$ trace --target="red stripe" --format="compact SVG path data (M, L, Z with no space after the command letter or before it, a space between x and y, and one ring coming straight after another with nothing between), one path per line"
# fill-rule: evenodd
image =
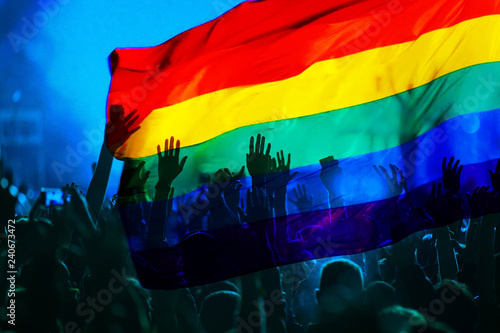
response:
M292 0L247 1L218 18L187 31L156 47L137 49L118 49L111 57L113 76L109 97L109 104L123 104L127 113L138 108L141 120L154 109L175 104L197 96L222 89L282 80L299 74L317 61L340 57L375 48L415 40L418 36L436 29L448 27L463 21L500 12L500 0L492 0L485 2L473 0L394 0L344 1L318 0L314 1Z

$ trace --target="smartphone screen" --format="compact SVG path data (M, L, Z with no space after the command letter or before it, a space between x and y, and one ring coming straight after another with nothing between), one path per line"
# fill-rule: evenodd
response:
M44 204L47 207L60 206L64 204L65 202L69 202L71 197L67 194L61 189L52 189L42 188L42 196Z

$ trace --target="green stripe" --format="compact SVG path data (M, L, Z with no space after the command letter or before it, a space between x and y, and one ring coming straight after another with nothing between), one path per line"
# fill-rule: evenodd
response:
M356 106L315 115L248 126L231 131L201 144L181 149L181 155L189 156L183 172L174 183L177 195L189 192L200 186L200 173L214 173L218 168L227 167L235 171L245 164L250 136L262 133L272 145L272 154L281 149L292 154L292 168L315 164L323 157L331 155L338 159L369 153L395 147L411 140L450 119L460 115L500 108L500 62L492 62L468 67L439 78L427 84L387 98ZM157 156L153 155L144 159L148 168L152 171L148 184L153 189L156 181ZM128 160L127 164L135 164L138 160Z

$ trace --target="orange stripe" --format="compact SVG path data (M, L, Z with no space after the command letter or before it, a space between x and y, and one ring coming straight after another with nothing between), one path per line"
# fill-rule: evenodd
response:
M400 0L388 1L384 0L366 1L354 4L350 1L296 1L269 0L260 2L246 2L218 18L183 33L159 46L142 49L119 49L112 57L114 71L109 98L110 103L124 105L127 113L137 108L142 119L155 109L175 104L197 96L223 89L283 80L299 74L316 62L345 56L367 50L414 40L423 34L438 29L452 26L463 21L500 12L500 0L481 1L469 0L422 0L418 1Z

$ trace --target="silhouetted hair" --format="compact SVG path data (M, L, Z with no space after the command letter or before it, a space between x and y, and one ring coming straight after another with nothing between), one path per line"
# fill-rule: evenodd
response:
M378 317L378 330L385 333L398 333L402 332L413 333L452 333L456 332L444 324L439 322L428 322L426 318L416 310L405 308L397 305L385 309L379 312Z
M236 315L239 308L241 296L233 291L219 291L209 295L203 300L200 311L200 321L207 333L223 333L234 329L236 324Z
M368 309L371 310L378 311L396 304L396 300L395 291L394 287L387 283L382 281L376 281L369 284L366 289L365 296L365 303Z
M201 306L201 304L206 297L213 293L221 291L229 291L234 292L238 294L242 294L241 293L238 287L233 283L229 281L220 281L215 283L206 285L200 288L199 291L198 295L196 297L198 306Z
M331 262L324 267L321 274L320 287L316 294L317 300L322 312L339 316L344 316L355 311L360 310L363 301L362 297L363 293L363 277L360 268L351 261L342 259Z
M443 302L443 312L437 314L437 319L447 324L458 332L473 332L475 324L478 319L477 309L472 295L468 290L466 285L452 280L444 280L441 284L436 287L436 297Z
M341 260L336 260L324 266L321 275L320 286L320 290L324 290L336 285L340 284L349 287L350 289L362 291L363 287L363 278L362 273L360 268L350 260L340 259Z

